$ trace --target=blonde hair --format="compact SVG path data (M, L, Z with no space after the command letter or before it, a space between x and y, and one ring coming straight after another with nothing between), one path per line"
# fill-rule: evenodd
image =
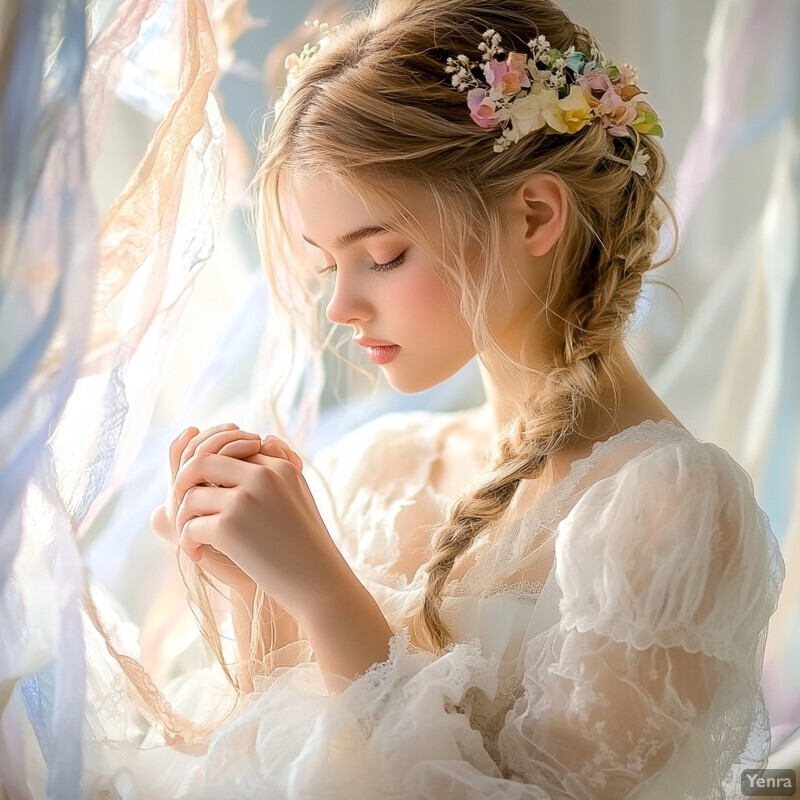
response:
M593 45L592 37L549 0L383 0L371 11L336 29L283 95L276 118L263 145L263 157L256 176L257 235L275 297L288 314L310 333L318 320L317 303L325 293L314 274L304 268L283 202L292 176L339 179L380 211L387 223L427 250L435 267L456 294L465 318L471 320L475 351L508 373L524 374L527 368L511 360L495 340L487 320L487 303L497 285L505 286L502 264L504 227L500 206L530 175L548 173L561 181L570 200L565 227L554 249L554 267L545 302L548 323L559 336L541 390L521 404L497 441L491 463L478 484L454 503L445 521L434 530L422 597L405 619L413 642L438 652L453 639L440 614L444 587L456 560L481 532L501 519L521 481L540 477L552 456L577 432L587 403L598 400L600 384L607 379L615 388L622 338L642 287L643 275L653 268L662 222L675 216L658 189L667 173L664 154L657 141L643 134L639 146L649 157L647 176L638 175L616 160L625 153L622 142L595 123L572 135L531 134L500 154L491 148L498 131L480 129L469 117L464 95L454 90L444 69L447 57L462 53L478 60L483 31L492 27L509 50L522 50L530 39L542 35L562 52L572 45ZM436 204L445 240L438 248L430 239L430 229L410 212L409 190L423 193ZM479 253L481 269L472 268ZM286 269L288 258L299 266Z

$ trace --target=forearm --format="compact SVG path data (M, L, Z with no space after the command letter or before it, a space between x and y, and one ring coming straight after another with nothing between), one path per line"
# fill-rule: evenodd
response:
M328 692L340 692L350 682L366 672L373 664L385 661L389 654L389 641L394 634L374 598L353 575L343 583L334 602L319 606L314 612L302 620L303 630L314 651L317 662L324 675Z

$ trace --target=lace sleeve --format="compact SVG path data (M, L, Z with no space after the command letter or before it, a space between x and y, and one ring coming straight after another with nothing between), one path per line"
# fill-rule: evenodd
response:
M769 723L759 683L768 620L775 609L785 567L765 516L755 502L750 478L725 452L709 443L664 445L589 488L559 526L556 542L556 576L562 591L560 624L527 643L522 693L509 714L499 738L505 774L543 789L546 798L722 798L733 796L739 768L765 765L769 747Z

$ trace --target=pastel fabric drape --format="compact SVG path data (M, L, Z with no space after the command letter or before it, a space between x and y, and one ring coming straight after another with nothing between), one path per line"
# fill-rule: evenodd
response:
M211 88L218 64L206 6L199 0L187 0L184 6L153 0L127 0L95 36L87 27L88 11L83 1L11 0L2 7L0 186L0 448L0 508L0 776L10 797L78 798L81 766L80 736L83 717L85 665L80 605L85 587L81 538L121 480L149 422L167 346L196 271L210 255L221 217L224 128ZM134 174L109 210L100 216L92 201L91 179L98 148L115 146L103 138L111 108L137 53L160 39L181 56L180 82ZM136 76L153 97L170 91L141 64ZM40 752L23 751L19 734L25 716L35 730ZM182 197L188 171L194 175L194 196Z
M664 278L683 287L691 312L681 346L652 371L651 385L695 431L729 451L752 477L759 502L766 511L787 559L787 583L771 626L763 678L776 747L792 738L800 745L800 487L800 199L800 77L790 65L792 49L800 32L800 5L775 0L717 0L708 36L702 110L678 169L676 202L685 238L683 255L662 271ZM738 211L739 225L727 220Z

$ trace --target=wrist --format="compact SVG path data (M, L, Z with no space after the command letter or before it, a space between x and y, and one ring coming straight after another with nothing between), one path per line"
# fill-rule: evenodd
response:
M376 601L351 571L351 579L341 586L333 599L307 605L302 616L298 621L305 637L310 643L329 690L337 692L364 673L373 665L385 661L389 655L389 643L393 632Z
M372 596L343 558L339 557L333 564L328 564L323 574L309 583L310 590L305 591L302 599L293 605L293 614L305 631L317 630L332 624L341 624L344 615L371 605L378 608Z

